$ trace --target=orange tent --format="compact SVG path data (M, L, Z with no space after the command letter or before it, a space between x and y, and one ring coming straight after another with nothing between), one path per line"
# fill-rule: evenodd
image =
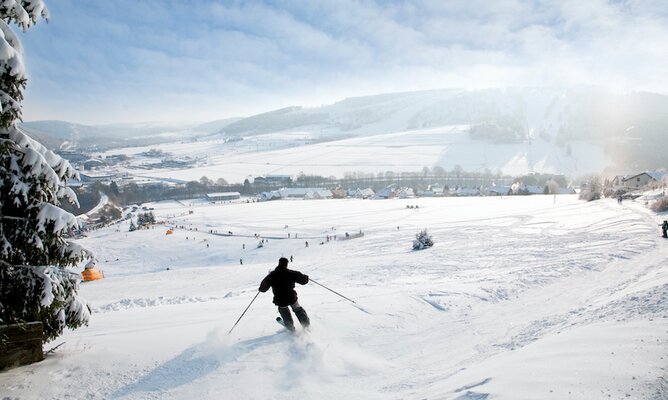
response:
M95 280L102 279L104 276L102 272L94 268L86 268L82 273L83 280L86 281L90 281Z
M166 235L170 235L173 234L173 230L172 229L168 229L166 232Z

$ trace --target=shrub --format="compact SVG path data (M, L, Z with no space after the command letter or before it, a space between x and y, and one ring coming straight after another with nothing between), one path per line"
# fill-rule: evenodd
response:
M426 229L425 229L416 234L416 238L413 242L413 249L416 250L420 250L429 247L433 246L433 241L430 235L428 234Z
M657 200L652 203L650 207L653 211L658 213L668 211L668 197L664 197L662 198Z

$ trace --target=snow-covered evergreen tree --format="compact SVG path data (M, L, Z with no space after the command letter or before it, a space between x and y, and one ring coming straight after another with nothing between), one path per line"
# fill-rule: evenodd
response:
M139 213L137 217L137 224L139 227L155 223L155 217L153 213L151 212L148 212L144 213Z
M85 301L78 296L78 286L82 277L66 269L92 257L89 252L65 239L66 234L78 226L77 218L59 207L61 199L77 204L76 194L66 185L67 180L79 177L69 163L26 135L16 124L21 118L21 103L27 80L23 62L23 50L17 37L11 29L9 24L15 24L25 31L42 18L48 18L48 13L43 0L0 0L0 324L42 321L44 326L44 341L51 340L60 335L65 327L75 328L88 323L90 312Z
M416 238L413 242L413 249L416 250L420 250L425 248L430 247L434 244L430 235L428 234L426 229L425 229L416 234Z

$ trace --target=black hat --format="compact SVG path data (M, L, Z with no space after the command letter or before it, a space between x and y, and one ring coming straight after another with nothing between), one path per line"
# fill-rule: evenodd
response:
M278 267L287 267L288 265L288 259L284 257L280 257L282 258L279 258Z

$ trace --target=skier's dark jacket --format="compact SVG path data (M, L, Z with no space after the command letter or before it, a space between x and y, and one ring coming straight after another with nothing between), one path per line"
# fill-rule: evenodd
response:
M277 306L282 307L289 306L297 301L297 294L294 288L296 283L303 285L307 284L309 280L308 276L297 271L291 270L287 268L287 258L284 263L281 258L278 266L263 279L258 290L265 293L271 286L274 296L273 301Z

